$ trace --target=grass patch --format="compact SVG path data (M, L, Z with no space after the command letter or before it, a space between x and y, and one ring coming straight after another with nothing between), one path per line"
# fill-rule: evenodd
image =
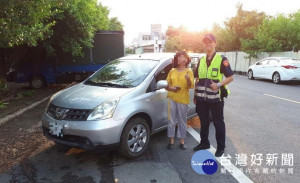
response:
M6 108L6 105L10 103L5 103L2 101L0 101L0 109Z
M36 92L37 91L29 90L28 91L24 91L19 93L18 94L17 98L30 97L32 97Z
M0 89L6 89L7 87L6 79L2 78L0 78Z

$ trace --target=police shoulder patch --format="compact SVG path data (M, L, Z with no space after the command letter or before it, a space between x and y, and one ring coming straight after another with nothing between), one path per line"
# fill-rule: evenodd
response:
M229 63L228 60L224 60L223 63L223 65L227 67L228 65L229 67Z

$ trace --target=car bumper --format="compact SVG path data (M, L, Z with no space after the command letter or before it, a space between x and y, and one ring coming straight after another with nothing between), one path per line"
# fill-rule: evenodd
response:
M57 143L66 145L74 147L77 147L89 150L104 146L110 146L110 145L114 146L118 144L120 140L121 133L124 125L124 120L115 120L112 118L104 120L94 121L75 121L57 120L46 114L43 114L42 119L42 123L43 133L47 138L52 140ZM54 135L50 133L50 129L51 123L59 124L62 128L62 136Z
M300 80L300 73L296 73L292 72L288 74L283 73L282 75L281 73L281 80L284 81L296 80Z

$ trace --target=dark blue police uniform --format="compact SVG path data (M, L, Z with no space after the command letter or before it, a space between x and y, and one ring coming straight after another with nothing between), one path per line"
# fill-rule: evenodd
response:
M208 147L209 149L210 143L208 139L209 131L209 112L210 110L212 116L212 120L213 120L216 132L217 150L224 150L225 146L225 130L224 115L223 111L224 107L224 100L209 101L205 100L197 100L196 103L196 111L200 119L201 123L201 128L200 133L201 141L200 145L202 145L202 147ZM222 60L221 64L220 71L225 77L229 77L233 75L233 73L226 57L222 55ZM207 65L207 67L209 67L211 63L211 62L216 54L216 51L211 59L206 59ZM195 78L200 78L198 77L198 73L197 71L195 74ZM197 69L198 72L199 66L199 63Z

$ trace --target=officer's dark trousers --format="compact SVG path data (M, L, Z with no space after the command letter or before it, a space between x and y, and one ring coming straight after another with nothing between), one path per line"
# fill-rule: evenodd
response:
M217 149L224 149L225 147L225 127L223 111L224 105L224 101L214 103L210 102L202 101L197 101L196 106L196 111L200 119L201 123L200 138L201 136L201 144L205 144L210 145L210 143L208 139L209 131L209 126L210 122L209 121L209 111L210 109L215 128L216 132Z

